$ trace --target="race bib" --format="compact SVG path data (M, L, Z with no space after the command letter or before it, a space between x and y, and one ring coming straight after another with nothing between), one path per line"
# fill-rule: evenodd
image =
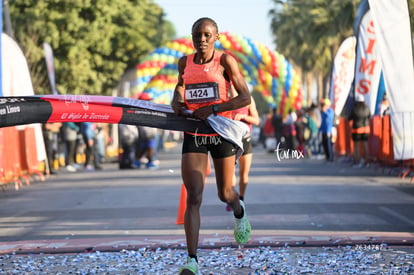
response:
M186 101L190 103L198 103L213 102L219 100L220 98L219 96L218 83L214 82L208 82L206 83L188 84L186 85L185 96Z

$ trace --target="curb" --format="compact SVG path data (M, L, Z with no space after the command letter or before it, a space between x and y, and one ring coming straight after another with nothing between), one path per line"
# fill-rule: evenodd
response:
M278 234L259 234L252 237L250 241L244 245L240 245L234 242L231 234L200 235L199 249L219 249L222 247L233 247L254 248L263 246L270 247L323 247L356 246L365 249L379 250L384 246L414 246L414 235L406 232L365 232L366 234L359 232L325 232L325 234L318 232L312 235L299 234L293 235L285 234L282 232ZM107 238L70 239L60 240L35 240L8 242L0 243L0 255L5 254L54 254L102 252L118 252L122 250L138 250L143 248L150 249L186 249L185 236L167 235L163 236L114 237Z

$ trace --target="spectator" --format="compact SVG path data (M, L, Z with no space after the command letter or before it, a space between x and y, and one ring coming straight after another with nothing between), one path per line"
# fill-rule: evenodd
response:
M295 143L294 149L299 151L302 152L305 156L305 132L307 129L307 119L304 114L302 110L297 110L297 118L294 124L296 134Z
M384 116L389 114L389 104L388 97L385 93L383 97L383 98L380 103L379 110L379 114L380 116Z
M318 130L317 136L314 144L315 146L313 154L317 158L321 157L322 158L323 158L322 151L322 144L321 139L322 141L322 136L319 130L322 122L322 119L321 112L316 103L312 103L310 107L310 112Z
M98 164L102 164L104 162L105 152L106 150L104 124L102 123L96 123L95 134L95 141L96 145L95 145L97 152L98 160Z
M282 142L283 132L283 127L284 127L282 118L278 111L277 107L274 107L272 110L272 116L271 121L274 131L274 135L276 143L277 144Z
M320 147L319 136L319 128L316 121L315 114L315 110L316 109L312 108L308 111L307 116L307 127L309 130L309 137L307 141L307 147L309 148L308 152L311 157L312 158L316 157L320 152L319 147Z
M354 143L354 168L362 168L368 159L368 139L370 132L370 123L371 113L369 107L365 104L364 97L360 94L356 94L355 98L355 102L353 108L349 117L349 121L352 121L352 139Z
M295 111L291 108L283 121L284 125L284 133L283 135L285 139L285 149L292 150L296 149L296 129L295 124L297 119L297 115Z
M134 165L136 151L138 144L138 126L134 125L119 124L119 131L120 143L122 150L122 154L119 161L119 169L130 169L135 168Z
M76 165L76 147L77 139L79 128L77 124L73 122L64 122L62 126L63 132L63 138L65 145L65 161L66 169L70 172L75 172L79 169Z
M55 174L57 173L55 169L54 168L54 161L56 158L58 150L58 141L59 137L58 137L62 123L58 122L54 123L44 123L42 126L44 140L46 153L47 157L47 168L45 171L46 175L48 170L49 175L50 174Z
M136 154L136 160L135 164L138 169L141 165L142 158L146 158L146 168L151 169L157 169L158 165L154 158L156 153L155 152L157 149L158 143L157 145L158 136L157 138L158 133L158 129L150 127L144 126L138 126L139 135L138 140L138 146Z
M88 171L92 171L96 169L98 170L102 169L102 168L99 163L99 157L95 139L95 131L94 127L95 125L91 122L81 122L80 125L80 130L85 146L85 158L84 169ZM93 161L93 165L91 164L91 160Z
M321 111L322 109L321 116L321 124L320 129L319 129L322 135L322 144L324 149L325 155L326 160L329 162L333 162L334 158L332 138L332 129L334 121L334 112L332 108L330 107L331 105L330 99L326 98L321 101Z
M153 162L157 165L159 165L158 153L164 151L165 149L165 140L167 135L167 131L163 129L157 129L156 136L155 147L152 159L153 159Z
M273 127L272 122L272 118L273 114L270 110L266 117L263 127L264 143L265 148L269 153L273 153L276 148L277 145L275 137L275 130Z

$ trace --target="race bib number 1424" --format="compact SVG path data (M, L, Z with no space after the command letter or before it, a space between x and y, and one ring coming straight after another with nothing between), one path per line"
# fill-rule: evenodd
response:
M214 82L209 82L207 83L187 84L186 87L185 94L185 98L187 102L192 103L196 103L213 102L219 100L219 96L218 83Z

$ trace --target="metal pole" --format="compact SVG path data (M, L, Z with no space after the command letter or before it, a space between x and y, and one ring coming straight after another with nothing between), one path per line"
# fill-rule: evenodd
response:
M10 16L8 0L4 0L3 3L4 14L4 18L5 22L4 23L5 27L5 31L10 37L14 38L14 34L11 21L11 17Z
M0 8L0 28L1 32L0 39L0 96L3 96L2 86L2 77L3 79L2 70L2 41L3 23L3 8L2 10L3 3L1 3Z

